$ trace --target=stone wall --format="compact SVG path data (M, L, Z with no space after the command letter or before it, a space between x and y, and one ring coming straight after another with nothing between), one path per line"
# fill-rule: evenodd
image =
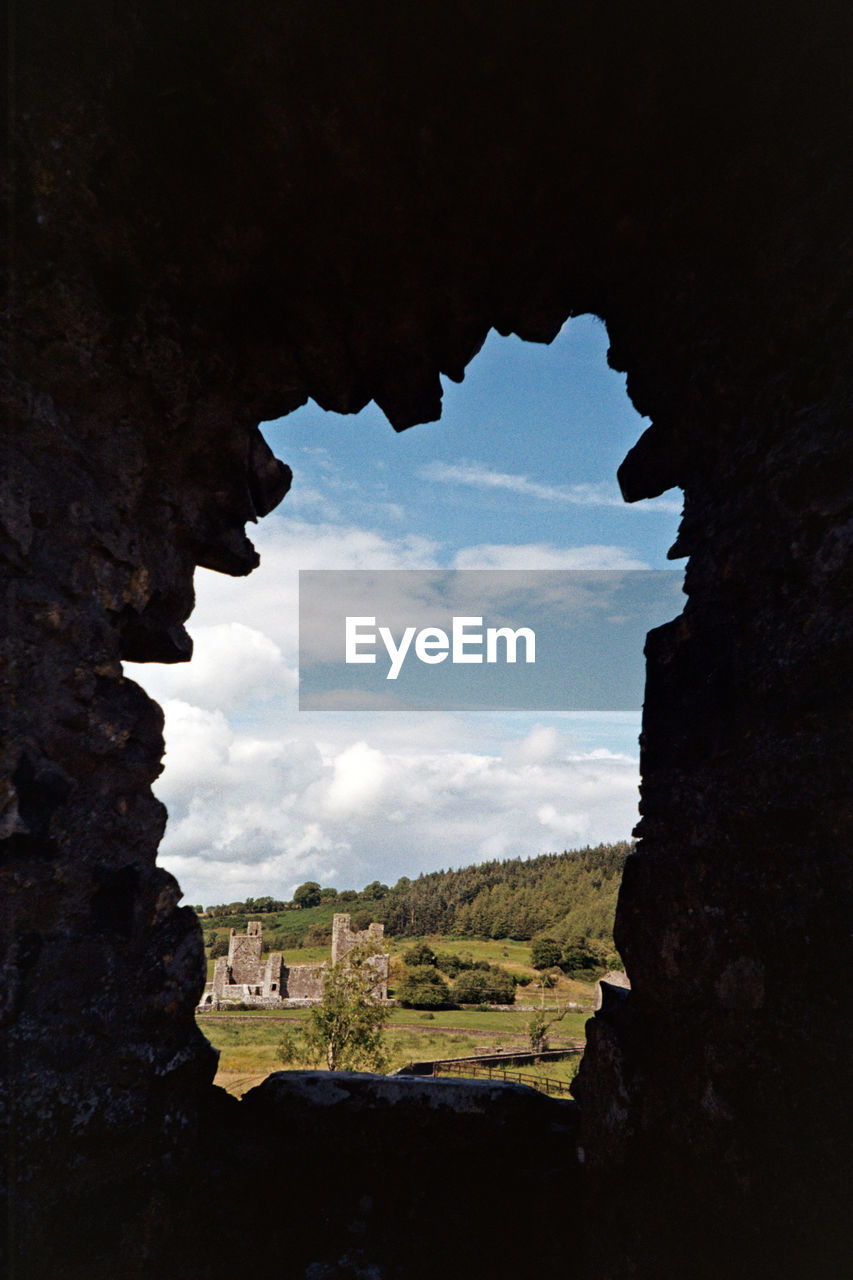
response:
M358 947L362 947L374 953L370 955L368 962L376 973L376 981L374 991L376 998L384 1000L388 998L388 979L390 972L390 958L383 950L384 924L372 921L365 930L352 930L351 925L351 918L348 914L338 913L333 916L332 941L332 965Z
M258 562L244 527L280 502L291 480L256 428L306 401L347 413L374 399L397 429L439 416L442 375L459 380L490 329L548 342L571 313L602 316L634 404L651 422L624 464L620 482L629 501L682 485L686 501L676 554L689 556L684 615L648 637L640 845L626 867L616 929L632 992L592 1020L581 1082L583 1169L577 1265L596 1278L841 1277L847 1265L850 1021L835 974L849 952L851 812L848 686L838 678L850 663L849 4L828 0L816 7L656 2L425 5L131 0L37 1L14 7L4 204L12 225L4 322L1 513L3 730L0 745L4 1143L6 1249L18 1277L228 1276L246 1248L233 1234L206 1251L194 1227L202 1216L250 1222L253 1199L222 1177L224 1143L285 1168L301 1167L330 1110L311 1110L312 1132L284 1127L264 1146L274 1108L269 1090L251 1103L252 1125L210 1089L216 1058L192 1018L205 979L202 934L174 879L155 865L166 813L150 792L162 765L162 713L123 672L121 661L187 661L195 566L243 576ZM336 1225L329 1199L300 1205L304 1275L399 1277L436 1264L429 1196L445 1173L437 1146L423 1141L412 1217L349 1212ZM529 1158L513 1181L513 1213L525 1221L545 1203L562 1222L565 1204ZM492 1115L464 1124L468 1185L494 1177ZM516 1238L493 1260L492 1275L523 1265L530 1243ZM271 1265L281 1242L267 1238L255 1219L252 1250ZM311 1256L306 1241L327 1236L338 1252ZM391 1154L409 1146L379 1124ZM551 1131L547 1169L564 1157ZM352 1101L339 1113L358 1136Z
M286 980L282 952L271 952L264 966L263 985L263 994L268 997L281 996L286 990Z
M352 930L351 925L351 918L349 914L337 913L333 918L331 953L333 965L357 946L374 947L381 947L384 936L384 925L377 922L371 922L365 930Z
M283 973L283 980L288 998L300 999L321 1000L323 993L323 979L326 969L326 965L294 965L285 967Z
M259 923L249 921L246 934L238 934L235 930L231 930L227 963L232 975L232 981L236 983L256 983L261 980L263 966L261 961L262 949L262 936L259 928L252 931L252 925Z

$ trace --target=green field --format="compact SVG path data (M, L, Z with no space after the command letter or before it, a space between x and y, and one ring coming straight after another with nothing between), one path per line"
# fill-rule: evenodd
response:
M412 1061L487 1053L496 1050L529 1047L527 1028L530 1010L464 1010L436 1011L431 1017L420 1010L393 1009L385 1033L390 1072ZM307 1016L307 1010L294 1009L286 1011L227 1012L199 1015L198 1023L207 1038L221 1053L216 1083L238 1096L261 1082L270 1072L283 1069L276 1056L276 1047L284 1031ZM550 1030L549 1037L553 1048L582 1042L587 1011L570 1013ZM513 1068L528 1073L569 1080L576 1067L576 1058L564 1063L548 1063L538 1067ZM587 1002L591 1005L592 987L586 987Z

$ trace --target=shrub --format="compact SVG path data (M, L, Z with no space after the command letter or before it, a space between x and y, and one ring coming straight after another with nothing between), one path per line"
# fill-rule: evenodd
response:
M437 956L425 941L414 945L403 952L403 960L407 967L436 966Z
M447 1007L451 1002L449 988L444 980L434 967L427 965L411 968L396 990L396 998L403 1007L432 1009Z
M451 988L451 995L455 1002L465 1004L508 1004L513 1002L515 997L515 985L510 975L501 969L496 968L486 971L478 968L461 973L454 981Z
M590 979L593 971L602 967L599 957L583 942L569 943L563 951L560 961L560 967L570 976Z
M311 947L328 946L331 942L331 930L328 925L316 924L309 927L306 931L304 937L304 946Z
M473 968L473 962L470 958L451 953L436 954L435 963L437 968L451 978L456 977L458 973Z
M561 946L555 939L548 937L534 939L531 945L531 965L538 970L544 970L559 965L563 954Z

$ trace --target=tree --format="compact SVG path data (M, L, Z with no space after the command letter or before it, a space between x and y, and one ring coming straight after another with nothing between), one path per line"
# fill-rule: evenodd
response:
M509 1004L515 1001L515 985L511 975L497 967L489 970L475 969L464 971L454 980L451 989L452 998L456 1003L465 1004L489 1003L494 1004Z
M387 896L390 891L388 885L375 880L369 884L362 890L361 897L364 899L375 900L379 900Z
M547 1033L551 1026L563 1019L569 1011L568 1002L563 1010L547 1020L543 1010L535 1012L528 1025L528 1032L531 1048L535 1052L542 1052L548 1048Z
M294 903L300 908L309 908L319 905L322 900L320 887L318 883L309 881L304 883L295 890L293 897Z
M585 939L576 939L566 944L561 957L560 966L567 974L580 978L589 978L590 971L601 967L599 958L587 944Z
M470 957L453 953L440 953L436 955L435 962L436 967L452 979L456 977L461 971L473 969L474 963Z
M560 945L555 939L548 937L533 939L531 946L531 963L533 967L540 971L549 969L560 964L562 953L562 949Z
M383 1040L383 1029L389 1015L389 1009L382 1004L378 994L382 980L371 960L375 950L359 945L326 971L322 1001L310 1010L304 1026L297 1035L288 1034L280 1041L277 1052L280 1061L306 1060L315 1065L324 1059L329 1070L383 1070L387 1061Z
M407 967L436 966L436 954L426 942L420 942L407 949L403 953L403 960Z
M399 1003L405 1007L430 1009L446 1007L452 1003L448 985L433 965L427 964L411 967L394 993Z

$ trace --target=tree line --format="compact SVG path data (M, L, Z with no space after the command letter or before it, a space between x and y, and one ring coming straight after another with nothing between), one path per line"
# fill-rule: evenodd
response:
M576 939L598 940L611 946L616 900L625 860L633 846L629 840L559 853L549 853L529 859L495 860L459 869L424 873L412 881L404 877L375 904L375 918L383 923L389 936L420 936L438 934L459 937L486 937L528 940L544 932L563 944Z
M339 910L350 912L356 928L364 928L373 920L384 924L388 937L417 937L440 935L462 938L484 937L529 940L545 934L565 946L579 942L599 943L612 950L612 927L624 863L633 842L623 841L524 859L494 860L461 868L424 873L414 879L403 877L392 887L375 880L359 891L333 889L309 880L297 888L290 902L264 897L207 907L203 917L213 925L237 924L254 915L270 917L264 941L277 948L322 944L330 938L331 914Z

